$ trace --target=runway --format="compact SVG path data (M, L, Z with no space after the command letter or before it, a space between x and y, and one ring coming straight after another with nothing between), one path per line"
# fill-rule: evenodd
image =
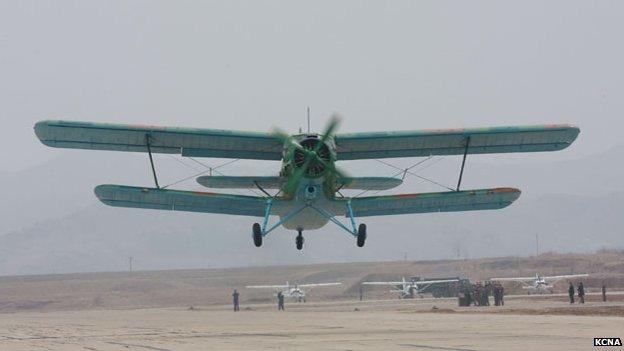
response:
M190 350L467 350L586 350L591 348L594 337L623 336L624 322L622 315L591 315L594 309L622 310L622 302L590 302L582 306L571 306L561 301L511 299L505 308L485 307L457 308L455 299L314 302L302 304L288 303L285 312L278 312L273 304L242 305L239 313L230 312L229 306L195 306L191 309L171 308L2 313L0 317L0 350L83 350L100 351L123 350L181 351ZM572 312L561 314L544 314L540 312L558 308L573 308ZM536 313L526 313L527 307Z

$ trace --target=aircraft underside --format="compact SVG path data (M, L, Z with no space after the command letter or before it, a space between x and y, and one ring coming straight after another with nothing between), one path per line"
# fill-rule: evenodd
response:
M252 235L254 243L257 247L262 246L262 239L279 226L298 232L295 241L298 250L302 249L304 241L303 232L322 228L331 221L356 238L356 242L359 247L363 247L366 239L366 224L361 224L357 226L350 202L327 198L322 179L304 178L297 190L293 199L289 201L289 206L285 207L273 206L271 202L267 202L263 223L254 223L252 227ZM351 223L345 224L336 216L343 216L346 214ZM273 224L269 223L271 214L279 216L279 220Z

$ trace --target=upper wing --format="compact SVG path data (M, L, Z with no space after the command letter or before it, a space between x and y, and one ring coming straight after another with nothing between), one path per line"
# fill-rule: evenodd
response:
M302 284L298 284L297 287L304 287L302 288L310 287L314 287L333 286L340 285L343 283L337 282L333 283L320 283Z
M432 130L383 132L339 134L335 136L335 141L339 160L346 160L401 157L418 157L434 155L459 155L464 153L468 139L468 154L475 154L550 151L560 150L569 146L576 138L580 131L578 127L567 125L539 125L534 126L499 127L483 128Z
M565 279L575 278L586 277L589 275L587 274L574 274L570 275L566 275L552 276L541 277L545 280L556 281L556 280Z
M115 185L100 185L95 188L95 195L104 203L111 206L181 211L215 213L250 216L263 217L267 200L260 197L212 193L149 188Z
M187 128L147 126L47 120L39 122L35 125L35 133L42 143L48 146L65 148L141 152L147 152L147 138L149 137L151 151L155 153L178 154L183 156L198 157L233 158L271 160L281 160L283 143L269 133Z
M503 208L509 205L518 198L520 194L520 190L513 188L496 188L492 189L487 189L432 193L408 194L380 196L354 198L346 201L350 201L355 217L416 213L465 211L476 210L498 209Z

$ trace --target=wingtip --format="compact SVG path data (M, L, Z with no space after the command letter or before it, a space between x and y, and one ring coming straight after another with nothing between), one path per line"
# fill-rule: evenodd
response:
M105 199L107 194L110 194L111 185L107 184L101 184L103 185L98 185L93 189L95 196L101 201L105 201L102 199Z
M37 137L42 143L47 145L46 143L45 132L49 124L49 120L42 120L37 122L36 122L33 128L34 132Z

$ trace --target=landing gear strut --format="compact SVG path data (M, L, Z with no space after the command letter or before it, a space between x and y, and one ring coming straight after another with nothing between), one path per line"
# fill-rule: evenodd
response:
M357 237L356 235L357 241L357 245L358 247L362 247L364 246L367 234L366 233L366 224L362 223L361 223L358 228Z
M262 232L261 227L259 223L254 223L252 227L252 229L253 235L252 235L254 243L255 246L258 247L262 246Z
M304 238L302 234L302 230L298 230L298 234L296 238L296 246L297 250L302 250L304 241Z

